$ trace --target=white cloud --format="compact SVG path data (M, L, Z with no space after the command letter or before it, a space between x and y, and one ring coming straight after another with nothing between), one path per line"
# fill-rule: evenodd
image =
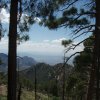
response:
M36 53L39 54L37 53L42 54L54 55L54 56L58 55L63 56L64 50L64 48L61 44L61 40L63 39L56 39L51 41L49 40L45 40L41 42L36 42L30 41L24 42L19 45L18 45L17 49L18 47L18 52L21 52L19 53L24 52L34 54ZM1 46L0 51L1 52L7 52L8 48L7 50L8 46L8 40L3 38L0 43L0 48ZM78 51L82 51L83 49L83 45L81 45L77 47L74 51L72 50L65 55L68 56L73 53Z
M35 17L34 20L38 23L42 22L41 21L41 19L37 17Z
M4 8L2 8L0 12L0 21L3 23L9 23L9 16L10 16L9 12L6 12L8 11ZM38 23L42 22L41 21L41 19L37 17L35 17L34 20ZM22 18L21 19L25 18L23 17L25 16L29 16L26 14L22 14Z
M29 42L22 43L22 44L18 46L18 51L23 50L21 51L28 52L34 52L32 53L37 52L41 53L45 54L43 53L50 54L56 54L54 53L58 54L62 52L63 48L61 45L57 45L55 42L55 44L51 44L53 43L46 41L48 42L45 41L44 43L44 41L40 43L35 43L31 41L27 41Z
M60 43L60 45L62 40L66 40L66 38L59 38L61 39L56 39L51 41L51 43Z
M56 55L63 55L64 49L65 48L61 45L61 41L66 38L60 38L62 39L57 39L53 40L49 41L51 40L45 40L41 42L37 43L35 41L35 43L31 41L29 41L25 42L18 46L18 49L19 53L21 49L22 53L24 51L25 52L36 53L34 52L43 54ZM83 49L83 45L78 46L75 50L71 50L70 53L69 51L67 55L69 56L71 54L75 52L82 51ZM77 44L76 42L75 44Z
M9 21L9 13L5 10L7 9L2 8L0 12L0 21L3 23L8 23Z

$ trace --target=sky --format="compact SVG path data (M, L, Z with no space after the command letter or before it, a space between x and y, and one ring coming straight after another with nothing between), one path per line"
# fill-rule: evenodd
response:
M70 35L71 31L68 29L61 28L57 30L49 30L47 27L41 26L38 25L38 21L39 21L41 20L37 19L37 23L32 25L29 32L30 40L26 42L24 42L17 46L17 51L19 56L27 56L32 57L38 62L45 62L49 64L55 64L61 62L63 62L63 57L65 48L61 45L61 41L63 40L72 38L72 35ZM8 32L9 17L9 13L4 9L2 9L0 13L0 19L2 22L5 29L6 27L7 32ZM0 42L0 53L7 53L8 51L8 40L7 33L4 33L6 34L5 37L4 36ZM80 51L82 51L84 47L82 46L84 45L79 45L74 51L72 50L65 55L68 56L69 56L75 52ZM76 44L80 41L84 39L83 35L82 37L79 38L74 41L74 44ZM85 37L87 37L86 35Z

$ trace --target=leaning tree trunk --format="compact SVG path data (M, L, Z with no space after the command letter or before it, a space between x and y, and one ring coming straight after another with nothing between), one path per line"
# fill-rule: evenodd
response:
M17 14L18 4L18 0L11 0L10 16L9 33L9 44L8 48L9 46L8 51L8 93L7 100L16 100L16 45L17 31Z
M99 0L95 0L96 8L96 17L95 15L96 19L95 17L96 21L95 27L94 38L95 36L94 41L94 51L93 49L94 52L92 65L90 77L90 81L88 91L87 100L93 100L93 97L94 91L96 91L96 100L100 100L100 94L99 87L100 81L99 83L100 77L99 79L100 75L100 70L99 72L100 68L100 60L99 62L100 58L100 1ZM95 85L95 80L96 82L96 86ZM95 86L96 88L96 90L95 90Z

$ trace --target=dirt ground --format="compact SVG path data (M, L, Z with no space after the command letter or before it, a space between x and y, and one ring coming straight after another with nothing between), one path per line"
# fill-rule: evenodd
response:
M6 95L7 91L7 86L2 84L1 86L0 84L0 95Z

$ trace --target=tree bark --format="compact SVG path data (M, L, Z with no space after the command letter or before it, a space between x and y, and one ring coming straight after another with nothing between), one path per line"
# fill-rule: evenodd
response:
M18 4L18 0L11 0L10 13L10 17L9 32L9 39L8 54L8 93L7 100L16 100L16 86L17 88L16 83L16 47L17 33L17 14Z
M91 67L90 78L89 83L87 96L87 100L92 100L93 98L94 90L95 78L95 72L96 74L95 70L96 72L94 64L92 62L93 65Z
M96 0L96 26L95 30L96 36L95 34L96 39L97 53L97 62L96 75L96 100L100 100L100 93L99 89L100 81L100 75L99 77L100 73L100 1L98 0Z
M95 36L94 43L94 48L93 52L94 50L93 59L92 66L91 70L90 79L88 91L87 98L87 100L93 100L93 96L95 88L94 89L95 83L96 80L96 100L100 100L99 84L100 77L99 79L100 75L99 77L100 73L100 70L99 72L100 66L100 62L99 64L100 60L99 62L100 56L100 6L99 8L100 4L100 1L99 0L95 0L96 8L96 13L95 17L96 21L95 26L94 38Z

